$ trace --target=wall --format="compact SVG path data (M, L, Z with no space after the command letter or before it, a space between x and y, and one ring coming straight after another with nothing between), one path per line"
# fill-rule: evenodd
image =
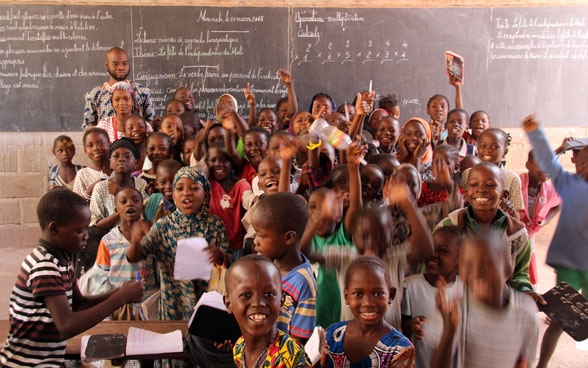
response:
M38 239L40 234L36 220L36 207L39 198L46 192L48 167L55 164L51 151L53 140L59 133L54 132L32 133L0 133L0 216L0 247L31 246ZM350 0L326 0L321 2L308 0L295 1L243 0L213 1L200 1L188 0L178 1L154 0L149 3L156 5L168 5L185 6L189 5L208 6L276 6L375 7L415 7L415 2L417 7L473 7L496 6L564 6L585 4L585 1L538 0L510 2L495 0L480 1L470 0L453 1L431 0L418 1L400 0L392 1L378 0L369 2ZM517 172L524 171L524 167L528 145L526 140L520 129L508 129L514 139L507 158L508 166ZM583 137L588 136L588 127L577 127L571 121L568 127L546 129L554 148L567 136ZM12 1L21 4L59 4L118 5L120 1L38 1ZM68 132L76 144L77 149L75 163L87 164L81 141L82 132ZM124 5L146 5L142 0L127 0ZM571 168L569 154L561 160L566 168ZM80 120L83 107L79 106Z

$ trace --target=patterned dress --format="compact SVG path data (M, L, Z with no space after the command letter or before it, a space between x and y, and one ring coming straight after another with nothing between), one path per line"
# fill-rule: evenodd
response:
M344 321L331 325L326 331L326 340L329 347L329 352L327 361L328 367L342 368L345 367L353 368L402 367L414 367L415 361L414 348L409 340L398 331L394 329L380 339L375 346L373 351L361 361L355 362L350 362L345 354L343 347L346 331L349 321Z
M269 346L266 358L256 368L300 368L313 367L303 348L299 343L287 334L278 330L278 334L274 343ZM244 348L245 350L245 343L242 336L237 341L233 349L234 360L238 368L246 368Z

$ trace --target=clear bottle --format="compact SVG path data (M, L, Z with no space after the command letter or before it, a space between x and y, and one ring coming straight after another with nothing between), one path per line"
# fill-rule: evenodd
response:
M309 130L311 134L318 137L322 140L327 142L337 149L342 150L347 149L352 142L352 138L336 127L328 124L327 121L321 118L317 118L311 125Z

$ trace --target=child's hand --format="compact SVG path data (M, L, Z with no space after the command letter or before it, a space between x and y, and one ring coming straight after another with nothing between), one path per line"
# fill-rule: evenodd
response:
M132 281L123 283L119 290L122 299L125 304L135 303L139 303L142 301L143 293L143 285L141 281Z
M148 233L150 228L150 224L149 221L145 220L140 220L142 221L137 221L132 224L131 227L131 239L130 239L132 244L140 244L141 241L144 236Z
M211 243L206 249L206 250L209 254L209 261L217 265L221 265L225 263L226 258L225 257L225 252L214 244L215 243Z
M362 94L360 93L357 94L356 103L355 107L357 116L358 115L369 115L373 109L373 102L375 95L375 91L371 91L366 97L367 98L363 98Z
M499 208L504 212L512 217L518 218L517 217L517 211L514 206L512 202L507 198L502 197L500 200Z
M223 342L213 342L213 345L218 351L227 353L232 351L233 347L233 344L231 340L226 340Z
M255 104L256 103L255 96L254 92L252 91L250 83L248 81L247 86L247 87L242 89L245 98L247 102L250 106Z
M280 145L278 149L278 154L282 161L286 161L291 162L293 158L297 154L299 147L301 149L302 143L297 136L293 140L289 141L285 144Z
M386 182L382 190L383 197L388 205L399 205L399 206L403 203L407 203L413 196L408 187L406 183L400 181L392 177L390 177Z
M316 101L313 102L313 103L311 115L312 119L311 124L318 118L322 117L325 118L324 116L325 112L326 106L320 106L322 107L318 108L319 103Z
M449 84L455 87L457 87L461 85L463 83L454 75L450 75L449 78Z
M459 300L455 299L448 301L446 293L447 283L443 276L439 276L439 278L436 285L439 290L436 296L436 304L443 318L444 325L446 325L451 331L455 332L459 326L459 315L458 306Z
M522 125L523 130L528 133L529 132L533 131L539 127L539 123L536 119L535 115L533 114L524 118Z
M446 161L442 159L437 159L433 162L432 169L432 173L434 178L434 182L440 187L448 189L452 187L453 183L449 167Z
M148 196L149 196L154 193L155 193L156 189L156 181L150 181L145 188L145 190Z
M431 143L429 140L424 140L423 142L419 144L415 150L414 154L416 155L414 156L420 160L418 161L422 160L422 159L427 151L428 148Z
M281 82L287 85L289 85L292 83L292 79L290 71L280 68L277 73L279 78Z
M108 193L114 196L115 195L119 192L121 188L120 187L119 185L111 180L108 180L107 186L108 190Z
M402 134L398 140L398 149L399 147L398 156L398 161L402 163L407 161L410 155L410 154L406 146L406 136Z
M562 152L565 148L566 144L570 141L572 141L576 139L573 137L565 137L562 141L560 147L555 150L557 152L555 153Z
M361 137L357 136L355 141L350 144L346 151L347 165L356 167L359 166L363 159L364 159L365 153L361 144Z
M423 325L426 319L426 317L422 316L416 316L418 317L414 317L410 320L412 332L416 339L421 340L424 338L425 334L423 330Z
M524 293L529 296L534 300L536 304L541 305L547 305L547 303L541 295L533 291L525 291Z
M443 123L435 120L432 120L430 124L431 135L432 135L434 142L435 142L441 138L441 134L443 130Z

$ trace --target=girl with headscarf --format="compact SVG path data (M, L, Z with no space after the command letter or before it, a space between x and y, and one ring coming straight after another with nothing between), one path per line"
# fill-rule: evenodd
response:
M178 240L197 237L204 238L207 242L211 260L219 264L223 262L225 252L229 251L225 228L221 219L209 213L210 193L210 185L206 176L193 167L183 167L176 174L173 183L173 198L177 209L169 215L157 221L148 231L140 241L134 236L127 252L127 259L131 262L136 262L152 254L157 262L161 287L161 293L159 305L159 320L188 320L191 312L206 286L205 282L175 280L174 275L175 260ZM138 229L133 228L134 233L139 233Z

